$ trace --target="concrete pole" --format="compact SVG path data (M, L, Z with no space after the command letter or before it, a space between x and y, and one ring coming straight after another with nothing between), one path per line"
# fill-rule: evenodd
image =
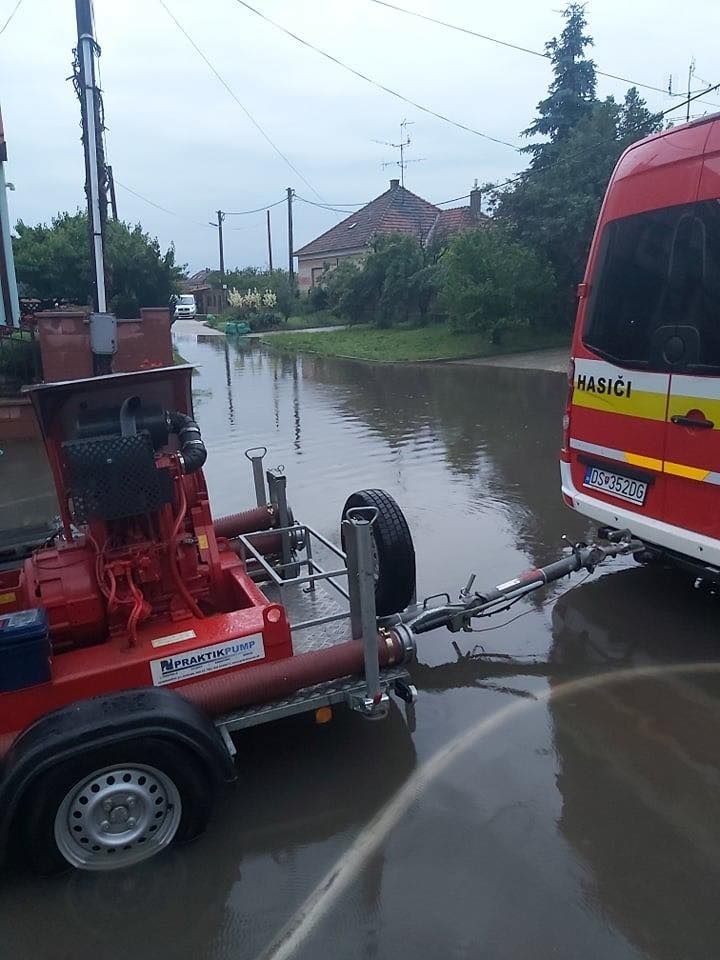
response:
M2 120L0 116L0 284L3 288L0 292L0 323L18 327L20 323L20 314L10 228L10 223L8 207L8 193L4 170L4 162L7 158L6 146L3 133Z
M224 255L223 232L223 222L225 218L225 214L222 210L218 210L217 213L218 238L219 246L219 264L221 287L224 288L225 284L225 270Z
M293 239L293 212L292 208L293 194L292 187L287 187L287 203L288 225L288 254L289 264L288 268L290 283L292 288L294 281Z
M104 236L106 205L106 196L101 194L101 183L104 184L105 168L102 147L99 112L99 95L95 71L98 48L94 34L94 20L91 0L75 0L78 37L79 85L86 166L86 190L92 242L92 255L95 278L95 309L101 313L107 312L107 307L104 262Z

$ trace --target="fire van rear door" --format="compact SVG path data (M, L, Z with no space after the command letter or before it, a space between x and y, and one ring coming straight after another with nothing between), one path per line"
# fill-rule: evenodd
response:
M665 346L672 362L681 350L683 354L671 378L664 471L667 485L667 519L670 523L720 540L720 199L720 125L716 121L707 141L697 203L688 206L676 226L669 279L671 310L679 325L675 335Z

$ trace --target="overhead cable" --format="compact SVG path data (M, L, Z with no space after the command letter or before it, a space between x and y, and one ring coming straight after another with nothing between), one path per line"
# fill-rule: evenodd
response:
M508 141L488 134L438 112L404 95L367 75L291 31L244 0L234 0L237 4L245 8L300 44L332 62L343 69L386 93L424 113L432 116L452 126L492 142L507 146L514 150L519 152L521 148L517 145Z
M449 22L399 5L385 0L369 0L373 3L400 13L438 25L451 30L482 39L510 49L544 59L551 59L550 54L497 38L460 25ZM673 96L680 96L680 94L669 94L667 89L602 70L596 67L595 71L598 75L637 87L647 89L661 94Z
M2 35L5 31L14 17L21 5L24 0L18 0L9 15L0 29L0 35Z
M263 212L274 207L287 202L287 198L284 197L274 202L251 210L240 211L238 212L223 211L225 216L243 216Z
M157 0L177 27L183 34L217 79L250 121L277 154L285 163L321 201L321 196L313 185L272 139L258 120L253 116L245 105L238 97L225 79L168 7L164 0Z
M115 185L147 204L167 214L181 219L185 219L193 223L197 226L207 227L211 224L202 223L166 207L154 201L126 185L114 178Z
M566 157L560 157L553 163L558 164L571 164L585 158L599 147L611 141L611 138L605 138L597 141L588 148ZM720 89L720 83L709 87L686 100L682 103L674 105L656 115L660 120L672 112L683 107L688 103L698 99L705 94ZM532 170L526 170L515 176L499 183L489 185L490 189L497 190L523 180Z

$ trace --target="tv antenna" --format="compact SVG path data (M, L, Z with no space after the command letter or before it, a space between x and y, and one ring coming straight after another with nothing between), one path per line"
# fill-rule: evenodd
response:
M399 150L399 160L381 162L381 167L384 169L390 166L398 166L400 169L400 178L401 186L404 187L404 170L407 165L414 162L422 162L425 158L406 159L405 152L412 142L407 129L413 122L403 119L400 125L400 139L398 143L375 140L373 142Z

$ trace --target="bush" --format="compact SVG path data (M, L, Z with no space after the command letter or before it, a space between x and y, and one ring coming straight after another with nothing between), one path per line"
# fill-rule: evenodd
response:
M226 271L225 282L229 290L235 289L243 291L257 289L275 293L277 310L286 318L297 312L298 300L294 287L287 271L278 269L271 271L264 271L254 267L247 267L239 269ZM215 271L209 274L209 282L216 287L220 285L220 273Z
M0 395L13 394L19 391L20 386L34 381L41 373L41 363L39 341L23 331L18 331L0 340Z
M351 324L366 323L385 328L401 324L422 324L430 318L436 295L436 272L433 256L426 253L414 237L402 234L384 234L376 237L364 262L345 261L329 274L324 284L329 308Z
M280 326L283 322L283 317L278 311L261 311L245 320L249 325L252 332L261 332L271 330Z
M314 287L309 291L305 300L305 304L308 312L319 312L328 309L328 293L324 285Z
M247 323L253 332L268 330L278 326L282 321L282 314L276 310L277 298L274 292L269 290L261 291L255 289L242 292L234 288L228 291L228 302L231 309L225 315L224 319L232 322Z
M325 289L329 308L332 313L352 324L368 322L366 298L363 289L363 274L362 265L355 261L344 260L330 274L325 282Z
M440 258L440 286L439 303L446 312L451 325L455 331L489 333L492 343L499 344L506 329L526 324L534 325L547 318L555 289L553 273L547 261L513 237L505 226L493 225L456 235Z

